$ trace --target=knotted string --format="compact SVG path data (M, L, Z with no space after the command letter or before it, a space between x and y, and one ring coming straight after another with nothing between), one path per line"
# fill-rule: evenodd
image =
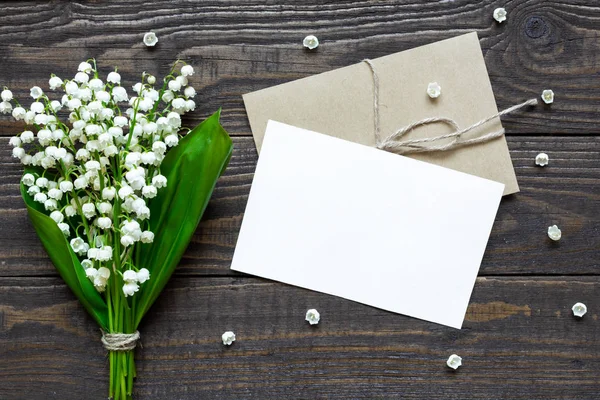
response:
M481 120L470 126L461 130L454 119L443 117L436 117L426 118L412 123L399 129L395 132L381 140L380 127L379 90L379 78L374 65L370 59L363 60L369 67L372 73L373 83L374 87L373 92L374 127L377 148L398 154L420 153L425 152L444 151L463 146L487 142L504 135L506 130L502 129L473 138L469 139L462 139L462 135L476 129L494 119L513 112L528 106L538 105L538 100L534 98L508 108L498 113ZM444 123L453 127L455 132L429 138L415 139L400 141L403 136L409 132L421 126L427 125L434 123ZM425 146L419 145L422 143L429 143L439 141L446 139L451 139L448 143L439 145Z
M130 334L120 333L107 333L102 330L102 336L101 340L106 350L111 351L126 351L133 350L136 346L137 343L140 338L140 333L136 330L135 332Z

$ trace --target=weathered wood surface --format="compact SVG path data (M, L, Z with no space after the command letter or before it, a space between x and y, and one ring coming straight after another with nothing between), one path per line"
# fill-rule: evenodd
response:
M598 377L600 365L599 277L492 277L478 279L463 329L457 330L386 312L335 297L253 278L216 277L200 279L178 277L172 280L141 328L144 347L137 351L139 374L135 398L146 399L334 398L481 399L595 399L600 388ZM0 287L0 399L76 398L99 399L106 388L107 370L105 354L101 347L97 328L58 278L3 278ZM569 308L574 298L585 301L592 311L580 321L572 316ZM322 310L322 322L313 328L303 320L305 310L311 306ZM453 352L463 355L464 366L455 372L445 367L445 359ZM220 334L227 329L234 329L238 339L229 349L220 344Z
M161 76L176 57L186 59L196 66L197 110L187 122L191 126L219 107L223 107L223 123L235 138L235 151L229 169L219 183L204 218L171 283L147 317L142 328L144 348L138 349L139 371L135 394L138 399L414 398L427 399L596 399L600 390L600 268L600 34L600 4L591 0L552 1L544 0L505 1L481 0L417 1L276 1L254 2L226 0L188 1L122 1L0 2L0 87L7 85L23 100L33 84L45 87L50 73L71 77L80 61L95 56L106 71L117 64L125 82L134 82L134 72L145 70ZM472 31L478 31L498 105L502 108L551 88L557 93L555 104L503 119L522 192L502 200L463 330L454 330L316 293L228 271L257 159L241 97L244 93ZM106 397L108 367L96 327L58 277L34 234L18 192L20 166L11 159L6 138L22 128L7 118L0 118L0 283L0 399L100 399ZM322 42L317 52L304 52L299 43L307 33L316 33ZM320 309L323 323L311 328L302 320L308 307ZM444 367L445 359L454 352L464 356L464 366L455 373ZM161 40L155 49L148 49L140 43L144 31L154 30ZM225 329L235 330L239 340L230 348L222 347L218 338ZM574 319L569 308L577 301L584 301L591 311L581 320ZM559 243L549 242L544 231L556 222L565 236ZM490 16L499 5L509 10L509 21L499 26ZM552 162L544 169L533 166L533 159L540 150L549 153Z

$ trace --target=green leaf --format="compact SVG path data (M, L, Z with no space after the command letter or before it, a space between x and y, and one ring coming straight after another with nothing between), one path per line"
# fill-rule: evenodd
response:
M161 292L180 260L198 225L218 179L228 165L233 149L231 138L219 123L220 110L195 128L174 148L168 152L161 165L161 173L167 177L167 187L160 190L149 206L151 211L150 222L150 229L155 235L153 244L136 244L141 247L138 268L146 268L150 271L151 279L143 284L135 297L136 304L134 326L137 327L142 318Z
M40 203L35 202L27 193L26 188L21 183L21 193L27 208L30 219L38 236L54 265L63 279L82 304L104 331L108 329L108 309L104 300L94 287L92 282L87 278L84 270L64 235L54 220L44 214L44 210ZM25 173L32 172L26 168Z

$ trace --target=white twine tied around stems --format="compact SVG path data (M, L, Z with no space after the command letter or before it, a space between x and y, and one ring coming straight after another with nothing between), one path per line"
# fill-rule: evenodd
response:
M140 338L140 333L136 330L135 332L130 334L120 333L107 333L102 330L102 336L101 340L106 350L111 351L127 351L132 350L136 347L137 343Z
M471 131L483 125L496 118L513 112L528 106L533 106L538 104L538 100L534 98L508 108L498 113L481 120L466 128L460 129L457 123L453 119L444 117L436 117L426 118L412 123L399 129L382 140L380 134L379 97L379 77L371 60L363 60L369 67L372 73L374 87L373 94L374 126L377 148L398 154L421 153L425 152L444 151L468 145L487 142L504 135L506 130L502 129L473 138L469 139L462 139L462 135ZM453 127L455 132L428 138L404 140L400 140L404 135L418 127L433 123L444 123ZM425 146L420 144L436 142L445 139L453 139L449 142L444 144Z

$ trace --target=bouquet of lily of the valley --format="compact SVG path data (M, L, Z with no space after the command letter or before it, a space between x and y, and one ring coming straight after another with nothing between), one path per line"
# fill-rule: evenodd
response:
M129 94L121 84L121 78L116 69L103 80L99 76L94 59L80 64L77 73L71 81L52 75L49 81L51 91L62 91L54 99L37 86L29 91L33 101L27 108L14 99L11 91L5 88L1 94L0 113L11 113L14 118L25 122L27 129L10 139L14 155L25 166L21 184L21 192L34 227L53 263L62 277L103 331L102 341L109 352L110 366L109 398L131 399L135 372L134 349L139 336L138 325L167 282L195 231L218 178L227 166L232 150L232 141L219 123L219 111L191 130L181 128L181 115L194 109L195 89L187 83L194 69L179 60L157 88L155 76L145 73Z

